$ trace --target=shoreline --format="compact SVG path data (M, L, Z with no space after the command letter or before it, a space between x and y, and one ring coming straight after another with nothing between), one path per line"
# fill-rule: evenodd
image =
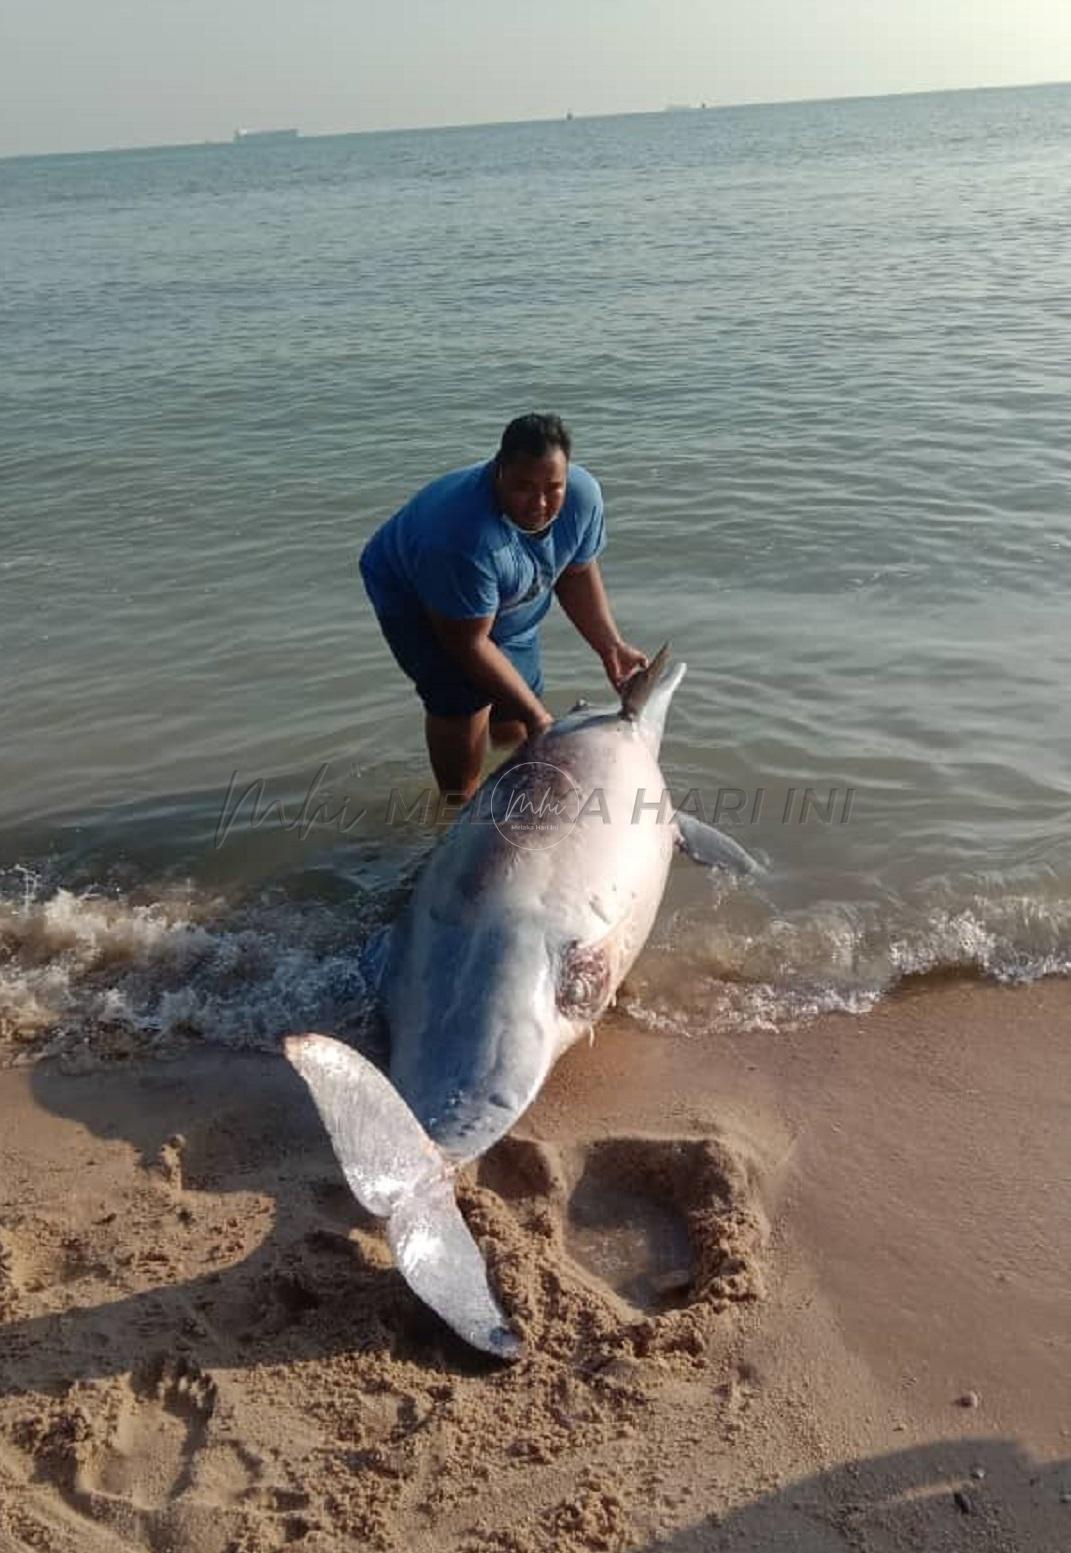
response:
M461 1183L462 1202L529 1344L525 1359L504 1370L474 1357L404 1290L375 1227L353 1203L296 1079L278 1059L197 1048L161 1062L112 1065L77 1077L46 1064L0 1074L0 1545L68 1553L163 1545L204 1553L300 1547L311 1553L361 1547L489 1553L775 1548L1057 1553L1071 1541L1069 1359L1071 1005L1066 978L1017 989L965 981L900 990L864 1016L831 1015L792 1031L667 1038L613 1013L588 1047L565 1056L524 1123Z

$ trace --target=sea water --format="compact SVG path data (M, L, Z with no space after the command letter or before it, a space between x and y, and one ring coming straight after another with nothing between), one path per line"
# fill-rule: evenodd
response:
M636 1017L688 1032L867 1006L910 975L942 970L1021 980L1071 969L1070 461L1071 311L1066 184L1071 158L1071 87L1043 87L0 161L0 665L0 1017L6 1057L119 1042L135 1049L188 1032L253 1045L296 1027L353 1028L368 1004L357 952L370 929L391 917L435 835L419 704L385 648L360 586L355 560L366 536L426 479L492 453L505 420L532 407L560 411L606 495L609 535L603 570L623 634L649 651L667 637L689 670L670 715L663 762L669 787L767 862L762 882L736 887L681 862L628 995ZM544 628L550 707L607 694L599 663L559 613Z

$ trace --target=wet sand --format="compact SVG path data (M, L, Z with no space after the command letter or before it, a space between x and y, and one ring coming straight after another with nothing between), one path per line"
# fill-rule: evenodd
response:
M905 1549L1057 1553L1071 1546L1071 1008L1065 980L1014 991L961 982L919 984L861 1018L837 1016L794 1031L688 1039L644 1030L619 1013L601 1025L594 1046L569 1053L522 1127L463 1180L461 1199L529 1348L521 1363L503 1368L466 1351L404 1287L377 1231L350 1199L303 1087L280 1059L196 1049L153 1064L120 1062L76 1075L47 1064L0 1075L0 1549L59 1553L383 1549L500 1553L747 1548L876 1553Z

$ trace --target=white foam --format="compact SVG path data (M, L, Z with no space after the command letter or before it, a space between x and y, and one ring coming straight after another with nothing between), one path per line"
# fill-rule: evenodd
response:
M795 1026L828 1012L864 1013L905 978L945 972L982 976L1008 985L1071 972L1071 900L1049 881L1037 892L1008 891L997 882L969 892L941 880L912 900L849 905L824 902L783 917L771 905L759 913L753 899L724 897L709 918L677 914L671 934L644 957L625 1003L632 1016L652 1028L685 1035L713 1029L771 1029Z
M324 904L266 899L237 909L218 897L184 887L145 904L96 891L46 890L28 877L19 898L0 900L0 1060L16 1060L89 1049L112 1054L160 1049L192 1037L232 1046L275 1048L279 1036L301 1027L351 1028L368 1018L369 999L357 957L363 931L352 915Z
M275 1051L281 1036L299 1030L369 1033L373 1001L358 958L364 940L383 917L385 899L354 893L353 903L290 896L278 885L243 903L187 885L157 890L150 901L111 891L52 888L24 869L0 876L0 880L0 1063L75 1052L88 1060L172 1050L188 1040ZM771 1029L800 1024L828 1011L863 1013L905 977L950 970L1010 983L1071 972L1071 900L1055 879L1012 890L998 881L939 881L910 901L820 902L788 913L746 891L727 892L702 911L677 913L631 974L623 1005L646 1026L685 1036L712 1029Z

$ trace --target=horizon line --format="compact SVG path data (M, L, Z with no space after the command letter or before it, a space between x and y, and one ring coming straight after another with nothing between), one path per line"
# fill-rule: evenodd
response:
M553 116L539 116L515 120L489 119L441 123L433 125L406 125L344 130L305 132L299 129L296 138L303 141L385 135L431 134L470 129L508 128L521 125L596 121L628 117L661 117L682 112L712 113L732 110L875 101L893 98L947 95L975 92L1019 91L1071 86L1067 79L927 88L906 88L874 93L849 93L825 96L672 104L659 108L621 110L616 112L576 114L569 109ZM91 147L81 149L0 153L0 162L22 160L129 154L157 151L197 150L233 146L233 139L199 139Z

